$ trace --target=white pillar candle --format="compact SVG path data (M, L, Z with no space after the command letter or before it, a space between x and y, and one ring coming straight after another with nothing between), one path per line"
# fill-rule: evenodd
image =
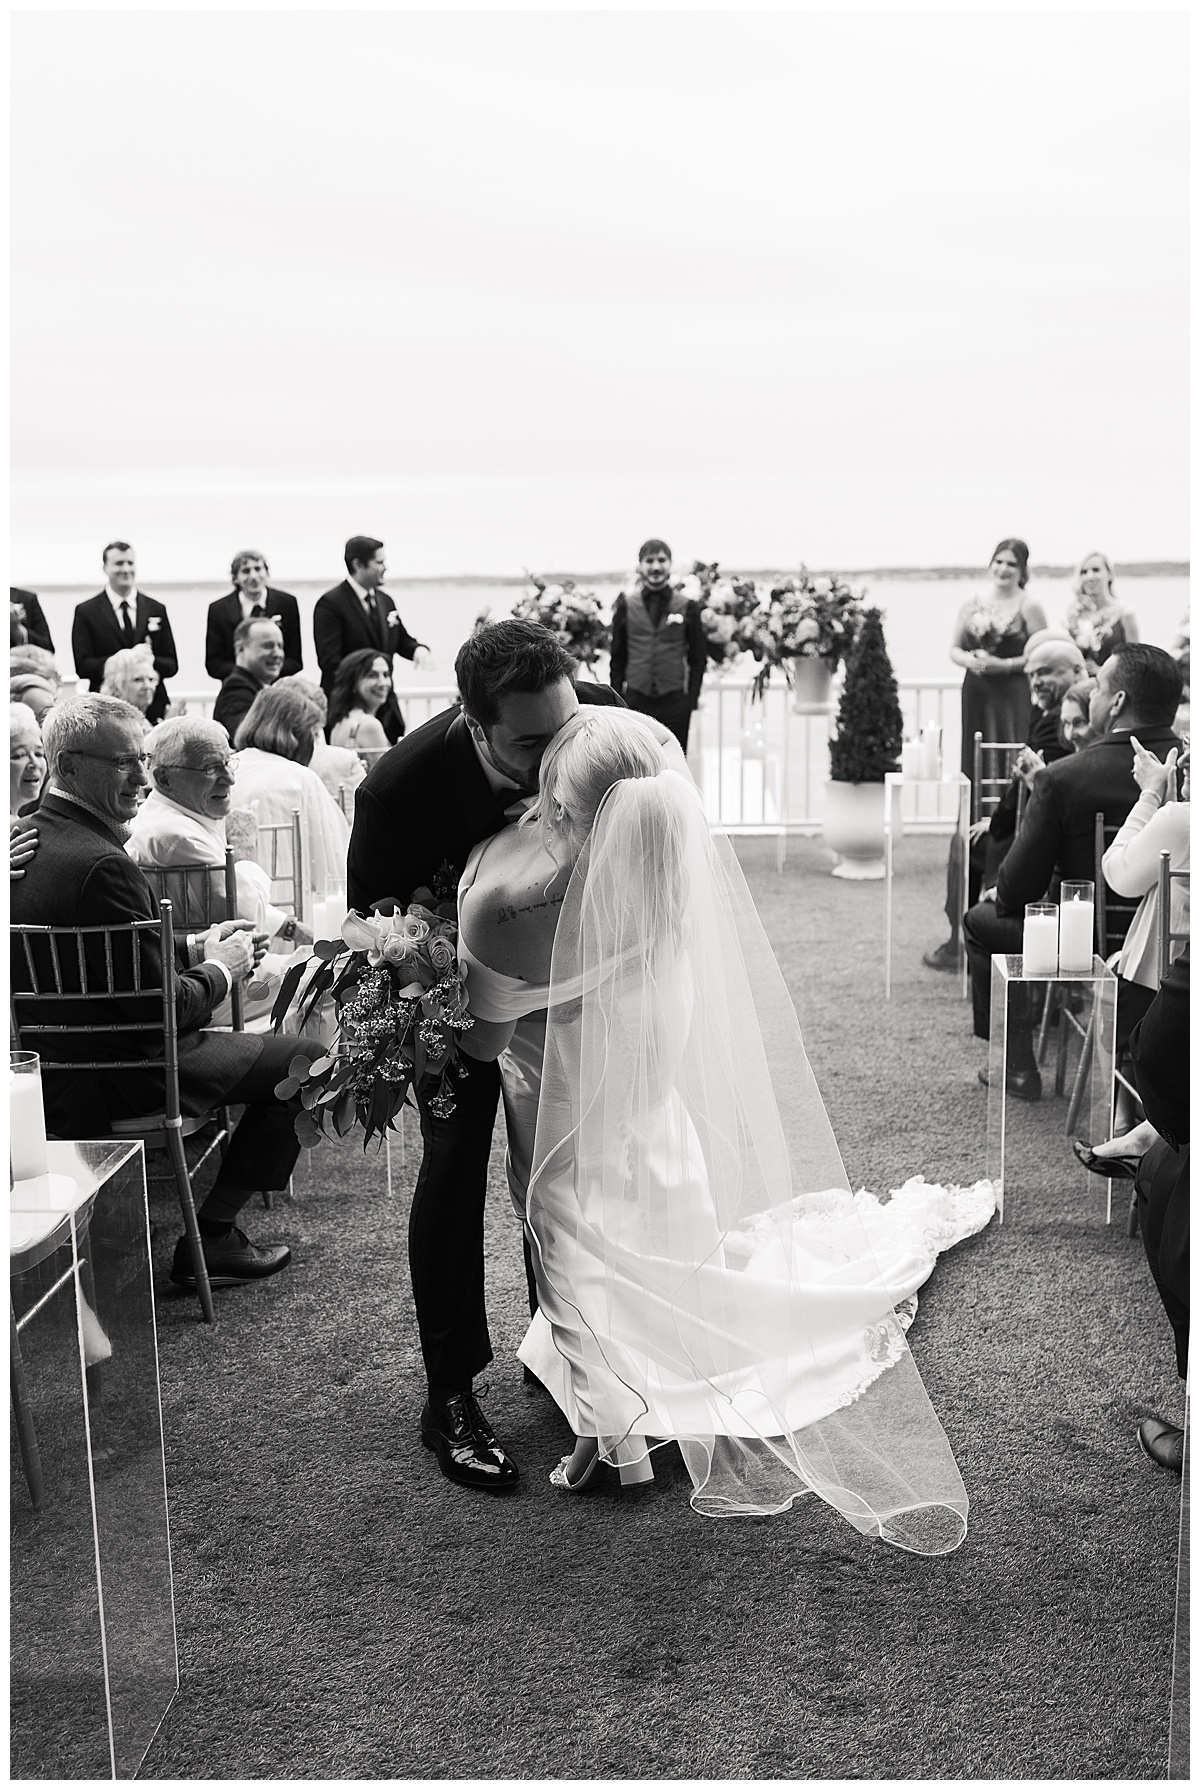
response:
M907 741L902 745L901 762L901 769L904 779L916 779L920 777L921 767L922 746L920 741Z
M29 1073L15 1073L10 1070L10 1156L14 1182L46 1175L48 1171L45 1122L40 1075Z
M326 916L327 904L325 900L314 898L312 904L312 931L314 940L328 937Z
M1068 901L1061 904L1059 911L1059 970L1062 975L1090 973L1092 965L1094 927L1094 902Z
M1058 971L1058 923L1056 913L1025 916L1023 932L1023 973L1028 976L1055 976Z
M325 936L335 938L340 936L342 924L347 916L348 910L344 889L334 886L328 890L325 902L325 924L328 930Z
M920 745L920 775L923 780L939 780L941 775L941 728L936 722L927 722L923 728Z

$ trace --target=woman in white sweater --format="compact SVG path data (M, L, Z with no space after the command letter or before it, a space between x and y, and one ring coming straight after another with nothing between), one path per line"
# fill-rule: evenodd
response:
M1160 853L1168 851L1173 872L1190 869L1190 791L1185 773L1182 800L1167 799L1175 784L1177 752L1174 748L1162 763L1133 737L1133 774L1142 794L1103 857L1103 873L1108 886L1121 897L1142 897L1115 968L1119 977L1151 991L1157 990L1159 979L1158 885ZM1171 931L1185 934L1189 928L1189 894L1186 885L1172 884ZM1175 956L1183 949L1182 941L1172 952ZM1187 764L1186 751L1179 769Z

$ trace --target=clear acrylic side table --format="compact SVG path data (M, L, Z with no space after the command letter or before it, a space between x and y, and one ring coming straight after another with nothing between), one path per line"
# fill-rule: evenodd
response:
M903 796L905 789L914 791L919 819L953 820L956 851L952 845L952 872L954 883L955 936L961 955L960 992L964 999L970 990L961 920L967 904L970 839L971 781L962 772L939 779L906 778L901 772L885 774L885 999L891 996L893 856L895 838L904 836Z
M10 1196L10 1325L13 1432L10 1454L10 1771L17 1778L123 1778L135 1775L179 1685L143 1145L104 1141L48 1144L49 1176L17 1184Z
M1116 1028L1117 978L1100 957L1094 956L1089 974L1024 977L1022 955L992 955L986 1171L995 1188L998 1217L1003 1220L1006 1197L1040 1171L1051 1167L1060 1183L1082 1176L1082 1184L1090 1191L1097 1179L1080 1166L1065 1144L1066 1131L1057 1120L1064 1110L1045 1098L1030 1105L1007 1093L1014 1005L1023 1001L1028 1006L1033 988L1040 986L1048 993L1053 985L1082 991L1090 1012L1084 1022L1092 1025L1093 1047L1084 1067L1084 1084L1075 1131L1095 1143L1112 1135ZM1109 1181L1106 1222L1111 1222L1111 1185ZM1014 1145L1019 1159L1016 1175L1011 1173ZM1062 1167L1059 1175L1058 1145L1061 1139ZM1032 1017L1028 1016L1029 1035L1032 1041Z

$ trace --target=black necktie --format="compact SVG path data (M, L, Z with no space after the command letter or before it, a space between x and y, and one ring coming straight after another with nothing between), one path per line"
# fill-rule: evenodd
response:
M262 617L267 613L262 604L257 603L252 606L251 615L251 619Z
M126 644L129 648L134 644L133 631L129 604L127 599L122 599L120 603L122 622L122 632Z

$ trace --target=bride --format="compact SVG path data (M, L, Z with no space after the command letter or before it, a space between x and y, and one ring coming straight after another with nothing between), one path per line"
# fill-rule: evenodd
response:
M542 762L538 802L521 821L475 849L459 886L460 948L474 1023L462 1046L477 1059L500 1057L508 1122L510 1186L527 1227L539 1305L518 1355L553 1394L578 1439L550 1477L561 1490L579 1491L606 1461L628 1482L651 1477L651 1451L677 1442L693 1483L691 1505L707 1516L773 1514L813 1490L861 1531L918 1553L950 1552L966 1535L967 1492L903 1337L939 1251L987 1224L991 1189L945 1190L913 1180L886 1204L852 1193L800 1036L795 1011L731 846L710 832L696 787L638 715L581 711L557 734Z

